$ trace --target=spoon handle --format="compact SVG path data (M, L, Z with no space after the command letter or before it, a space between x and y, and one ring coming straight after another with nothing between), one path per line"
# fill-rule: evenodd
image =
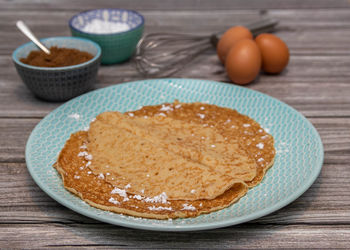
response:
M29 28L23 21L20 20L16 22L16 24L17 28L33 42L42 50L47 54L49 55L50 53L49 49L46 48L34 35Z

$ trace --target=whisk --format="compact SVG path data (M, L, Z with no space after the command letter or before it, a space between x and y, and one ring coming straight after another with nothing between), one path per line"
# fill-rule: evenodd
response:
M194 59L198 55L211 48L216 48L219 38L223 34L214 34L210 36L198 36L190 34L170 33L152 33L144 36L137 45L134 59L136 63L137 70L145 76L150 77L166 77L171 75L182 69L185 65ZM273 31L278 22L276 20L268 19L262 19L245 25L253 34L255 36L261 33ZM180 44L184 44L183 48Z

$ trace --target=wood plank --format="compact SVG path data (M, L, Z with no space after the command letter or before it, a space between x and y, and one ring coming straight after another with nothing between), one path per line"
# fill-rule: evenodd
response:
M295 108L307 116L350 116L350 85L348 84L350 77L350 60L345 56L335 56L331 57L323 56L293 56L291 60L290 64L285 72L280 75L269 75L261 74L259 78L253 83L246 87L257 90L267 94L287 103ZM0 84L2 90L0 102L0 117L41 117L47 114L62 103L49 103L38 100L32 96L28 89L24 86L12 65L10 58L4 56L0 56L0 66L4 66L0 71L3 72ZM174 77L189 78L196 78L228 82L229 80L222 65L218 61L216 54L212 53L207 55L202 55L184 69L172 76ZM137 80L142 78L131 63L126 63L116 66L105 66L100 68L96 88L104 87L123 82ZM7 104L11 102L11 107Z
M346 118L315 118L309 119L319 132L324 145L325 153L325 163L330 164L347 164L350 160L350 117ZM0 142L0 162L24 162L24 153L26 141L35 125L41 120L39 119L15 119L9 118L7 119L0 119L0 136L2 139Z
M350 172L346 164L336 164L338 165L325 164L319 177L309 190L304 193L301 197L289 205L272 214L249 223L262 224L298 224L302 223L319 225L324 224L346 224L350 225L350 197L347 195L350 190L350 185L347 180L350 178ZM24 164L12 163L0 163L0 168L3 174L0 178L0 209L1 223L31 223L62 223L66 224L75 223L90 223L94 224L98 222L78 214L60 205L44 193L40 189L34 182L29 175Z
M35 125L41 120L38 119L0 119L0 162L24 162L24 157L25 145L28 138Z
M349 3L345 0L330 1L326 0L320 0L316 2L312 0L299 1L295 0L290 1L256 0L247 1L241 0L216 0L215 3L209 0L200 1L192 0L178 0L175 5L171 0L156 1L158 0L139 1L136 3L132 1L124 0L120 0L116 2L111 2L107 0L103 0L96 2L89 2L81 0L70 1L68 0L59 1L39 0L31 1L30 3L24 0L19 0L11 1L1 0L0 5L2 10L34 10L51 10L51 9L63 11L70 10L80 10L96 8L120 8L144 10L209 10L214 9L218 10L235 9L241 10L242 9L310 9L349 8Z
M291 48L292 53L303 49L306 54L309 47L316 49L321 53L328 53L328 50L338 50L342 49L348 54L346 48L349 48L348 42L350 34L350 17L346 10L329 11L298 11L296 15L293 11L280 10L270 12L270 16L279 20L280 22L278 34L287 41ZM210 11L205 12L191 11L170 11L166 12L160 11L146 11L142 12L146 19L146 32L184 32L207 35L220 32L237 23L244 24L248 23L259 18L259 13L255 11L239 11L231 10L229 11ZM5 12L2 16L4 21L1 25L3 36L0 38L4 41L0 45L0 52L9 54L18 46L28 40L14 28L18 15L27 22L38 37L60 36L71 35L68 26L68 20L76 13L72 11L58 12L59 11L46 12L14 11L12 12ZM44 24L41 20L47 20Z
M350 155L350 59L350 2L346 0L331 1L295 0L289 1L255 0L250 1L238 0L178 0L175 5L171 0L130 1L126 0L108 1L64 0L60 1L50 0L0 0L0 103L0 249L25 248L35 249L52 247L63 248L116 248L120 249L141 248L214 249L251 248L307 248L324 249L337 248L348 249L350 244L350 171L349 167ZM136 230L105 224L78 214L62 206L45 194L33 181L26 168L24 156L25 142L38 121L62 103L48 103L35 99L23 85L12 64L10 55L16 47L28 40L15 29L15 21L20 17L28 23L39 37L47 37L55 35L70 35L67 23L70 17L80 11L101 7L115 7L139 10L146 17L146 32L186 32L205 35L222 30L238 22L246 23L264 13L281 21L277 34L286 41L290 48L291 60L287 70L280 75L274 76L262 74L259 79L247 87L273 96L289 104L307 116L321 135L325 150L325 160L321 174L311 188L291 204L272 214L244 224L221 229L186 233L164 233ZM209 50L179 72L174 77L206 79L229 82L221 64L219 64L214 50ZM96 88L145 78L136 72L131 62L118 65L101 67Z
M350 224L350 190L350 184L348 180L350 176L348 165L350 154L350 119L317 118L311 120L321 134L325 149L325 162L320 176L308 191L290 205L269 216L259 219L254 223L293 224L297 223L320 224ZM33 181L26 168L23 157L25 140L22 135L30 131L29 127L33 127L39 119L7 119L2 119L0 124L6 124L0 127L1 137L8 143L3 143L0 147L0 170L2 174L0 178L0 216L3 223L51 223L55 222L68 223L80 222L89 223L97 223L93 220L88 219L60 206L40 190ZM3 148L7 148L9 152L18 152L10 154Z
M253 225L244 225L221 229L198 232L188 232L180 233L162 232L142 231L118 227L110 225L86 225L74 224L67 226L63 226L57 223L44 225L26 225L6 224L2 225L2 233L0 237L0 247L5 248L21 248L32 249L53 247L64 248L76 248L80 247L129 249L142 248L150 249L154 248L197 249L201 248L210 249L231 249L252 248L256 249L295 248L302 248L329 249L342 248L346 249L349 245L350 231L350 227L341 225L335 226L327 226L283 225L275 226Z
M290 10L281 10L272 11L272 15L277 15L290 29L278 33L290 46L292 55L290 64L285 72L279 76L263 75L254 83L247 86L250 88L261 91L284 101L308 116L331 116L350 115L349 87L348 82L350 77L348 56L350 52L348 42L350 38L350 30L346 28L350 17L347 10L323 10L315 12L308 10L294 12ZM18 45L27 40L12 28L17 17L12 13L6 13L6 19L5 30L8 34L1 37L6 41L0 44L0 52L5 55L0 57L0 73L3 77L0 82L3 97L0 101L0 117L17 117L21 116L32 117L42 117L59 105L38 101L30 95L29 91L23 87L10 59L7 55ZM241 14L237 11L223 11L216 22L217 14L207 11L205 16L202 12L193 11L183 12L170 11L166 13L158 11L146 11L147 19L150 19L150 30L165 29L173 29L177 27L194 29L208 32L211 27L218 27L234 15L241 17L248 13L250 19L258 12L250 11ZM195 61L173 77L201 78L229 82L221 64L219 64L214 49L202 55ZM73 13L53 11L51 12L22 12L30 21L44 36L51 34L53 29L59 35L68 35L69 33L66 23L68 19ZM125 64L106 67L101 67L98 81L97 88L132 80L142 79L130 62ZM191 18L197 19L196 25L178 25L190 22ZM209 26L203 18L210 18ZM40 20L46 19L49 21L44 25ZM14 104L10 107L6 107L10 100ZM324 23L320 25L317 17L322 19ZM308 28L317 29L309 31Z
M343 9L335 11L312 11L308 10L295 12L288 10L271 11L270 16L280 20L279 30L277 34L283 38L289 44L292 54L296 53L311 54L317 53L322 54L330 54L334 53L343 54L349 54L349 47L348 43L350 36L350 15ZM239 23L243 24L248 23L259 18L259 13L255 11L239 11L231 10L229 11L210 11L205 12L191 11L170 11L166 12L158 11L145 11L142 13L146 19L146 32L184 32L207 35L214 33L220 32L233 25ZM70 32L68 26L68 21L70 17L74 15L73 11L58 12L58 11L47 12L29 11L8 11L2 15L4 22L0 24L3 34L0 45L0 53L10 55L15 48L28 40L14 28L18 14L31 27L38 37L61 36L69 36ZM47 20L44 24L41 20Z
M288 45L290 50L291 56L305 55L308 56L329 56L329 60L336 60L332 56L350 56L348 40L350 40L350 30L339 30L330 28L326 30L314 30L311 32L305 29L298 28L298 29L289 31L281 30L275 33L277 35L285 41ZM8 32L5 37L1 39L3 43L0 46L0 54L10 56L17 47L27 42L29 42L19 33ZM40 28L39 37L43 38L53 36L70 36L67 26L63 26L56 30L54 34L52 32L53 27L48 27L45 29ZM224 30L224 28L203 28L202 31L199 31L195 34L206 36ZM149 33L160 32L166 32L173 29L175 33L177 28L168 26L161 26L159 27L149 27ZM182 48L188 46L188 43L184 43L180 41L177 47ZM193 31L187 30L189 31L176 31L193 35ZM210 54L213 53L214 49L206 53ZM15 40L17 42L11 42Z

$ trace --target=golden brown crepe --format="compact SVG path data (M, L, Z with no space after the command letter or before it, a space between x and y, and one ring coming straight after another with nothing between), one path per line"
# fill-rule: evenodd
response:
M191 161L199 163L209 167L211 169L226 175L246 181L251 181L256 175L256 163L246 152L240 145L236 139L224 137L214 128L208 127L203 127L202 125L183 121L158 115L151 117L135 117L122 114L118 112L105 112L97 116L96 120L91 124L96 127L96 123L103 124L129 132L150 142L163 150L172 152ZM92 128L90 128L89 135L91 135Z
M88 132L81 131L71 135L61 152L55 166L62 177L64 186L92 206L106 210L140 217L161 219L185 217L191 217L225 208L247 193L248 187L253 187L261 182L268 168L272 166L275 154L273 138L254 120L233 110L203 103L176 103L152 106L146 106L136 111L127 112L123 115L117 112L107 112L100 114L90 126Z
M139 195L135 195L127 193L127 188L121 189L116 188L97 175L94 175L88 165L89 160L77 155L86 150L87 138L87 132L81 131L71 135L66 143L59 156L58 160L54 166L61 175L64 187L71 192L75 194L92 206L105 210L135 216L149 218L162 219L186 217L194 217L203 213L207 213L224 208L235 202L247 192L248 188L243 182L236 183L223 194L211 200L203 199L193 201L179 200L174 201L168 200L163 194L153 197L147 197Z
M184 200L212 199L223 193L235 183L254 178L256 174L256 164L239 145L236 141L225 141L223 137L211 128L204 128L195 124L189 127L187 123L169 118L165 119L154 117L146 119L135 118L116 112L105 112L98 116L91 124L88 134L88 142L87 147L92 157L90 169L96 174L102 174L108 182L117 187L121 188L127 185L129 193L152 196L165 192L169 200L186 199Z
M246 182L249 187L253 187L261 182L266 172L273 164L275 155L274 140L272 136L267 132L255 121L251 118L236 111L228 108L220 107L215 105L203 103L181 103L177 101L173 103L168 103L152 106L145 106L140 109L135 111L127 112L126 114L139 117L147 116L147 117L160 115L188 122L196 123L206 127L215 127L224 137L237 139L241 145L246 151L257 163L257 173L254 179Z

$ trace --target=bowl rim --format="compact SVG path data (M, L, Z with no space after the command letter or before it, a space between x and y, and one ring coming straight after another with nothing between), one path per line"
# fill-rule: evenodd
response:
M12 54L12 60L17 64L23 67L31 69L45 71L71 70L79 68L84 67L94 62L100 58L102 53L101 47L95 42L88 39L78 37L66 36L60 36L58 37L51 37L40 39L40 41L55 40L68 40L70 39L75 40L79 40L94 45L95 48L96 46L97 51L96 55L91 59L90 60L83 63L78 64L69 66L57 67L44 67L34 66L27 64L21 62L17 57L17 53L24 48L28 46L33 44L33 42L29 42L21 45L17 48L15 50Z
M119 8L99 8L97 9L91 9L80 12L71 17L69 21L69 26L72 30L85 34L97 36L105 36L112 35L123 34L137 29L143 26L145 22L145 19L142 14L134 10ZM99 34L101 33L96 33L86 32L76 28L72 25L73 19L77 18L80 14L91 12L98 10L120 10L130 12L132 12L139 16L141 19L141 23L136 26L136 27L129 29L125 31L119 32L105 33Z

